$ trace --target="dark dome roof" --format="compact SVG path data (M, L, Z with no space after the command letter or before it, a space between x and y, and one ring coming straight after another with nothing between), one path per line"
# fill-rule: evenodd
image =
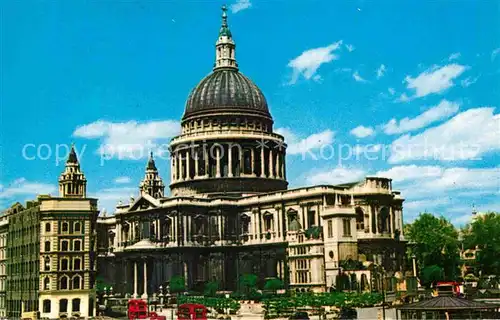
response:
M198 114L202 114L213 111L245 111L262 114L271 118L266 100L259 88L249 79L235 69L227 68L229 69L218 69L207 76L193 89L187 100L183 118Z

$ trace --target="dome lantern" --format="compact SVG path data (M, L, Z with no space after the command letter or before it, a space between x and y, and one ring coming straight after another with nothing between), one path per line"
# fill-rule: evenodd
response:
M238 65L235 58L235 44L232 38L232 35L228 26L227 21L227 9L225 5L222 8L222 24L219 33L218 39L216 43L216 59L213 71L223 68L228 68L238 70Z

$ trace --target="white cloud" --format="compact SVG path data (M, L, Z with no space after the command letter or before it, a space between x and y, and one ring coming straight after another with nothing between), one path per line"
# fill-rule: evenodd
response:
M28 196L33 198L41 194L54 194L57 190L56 186L52 184L48 184L40 182L29 181L24 178L20 178L15 180L7 186L2 186L0 189L0 199L13 200L11 201L18 200L19 197L23 197L23 199Z
M391 178L395 182L400 182L412 180L433 178L441 176L443 171L443 168L439 166L425 166L409 165L404 166L396 166L389 169L385 171L380 171L376 173L376 176L383 177Z
M131 182L131 181L130 177L126 176L120 176L122 177L117 177L114 181L115 183L120 184L126 184Z
M500 167L492 168L476 168L454 167L447 168L440 166L426 166L409 165L405 166L397 166L393 167L388 170L378 172L376 176L392 178L395 183L401 183L402 186L406 186L414 190L408 192L408 195L413 195L433 193L437 196L441 192L446 192L464 190L479 190L483 192L500 192Z
M307 182L312 185L325 184L338 184L358 181L364 177L366 173L363 169L350 169L342 167L338 167L333 169L324 171L322 172L310 173L307 178Z
M454 199L462 204L468 199L478 199L485 196L494 196L498 197L500 194L500 167L490 168L476 168L454 167L447 168L440 166L424 166L410 165L408 166L398 166L390 168L389 170L377 172L376 176L389 178L393 179L394 186L402 191L404 197L410 198L411 200L447 198Z
M489 201L487 197L498 199L500 192L500 167L490 168L472 168L458 167L426 166L408 165L406 166L396 166L384 171L380 171L376 175L393 179L393 188L400 190L407 201L404 202L405 220L425 211L437 214L444 214L457 222L463 220L461 216L457 217L455 213L470 214L472 205L478 201ZM482 203L480 208L492 208Z
M460 58L461 54L458 52L452 54L448 57L448 61L456 60Z
M383 64L381 64L379 68L378 68L376 72L377 74L377 79L379 79L384 76L384 75L386 71L386 66Z
M461 75L467 68L466 66L455 64L450 64L442 67L436 66L423 72L414 78L406 76L404 81L407 83L407 88L410 89L415 90L415 97L423 97L428 95L441 93L454 85L453 80Z
M163 121L154 121L144 122L130 121L121 123L98 120L92 123L80 126L73 131L73 136L91 139L100 139L102 143L97 153L108 158L131 159L141 159L147 156L151 150L165 154L168 139L180 133L180 125L178 121L169 120Z
M448 204L450 202L448 198L439 198L435 199L429 199L410 201L404 203L404 209L409 210L419 210L422 212L429 212L428 208L429 209L439 206L442 206Z
M355 48L352 44L347 44L345 45L346 49L350 52L352 52L356 49Z
M316 74L317 75L314 75L312 79L314 79L312 80L316 82L320 82L322 81L322 77L320 75Z
M479 78L480 77L470 78L472 77L467 77L467 78L462 80L461 83L462 87L466 88L467 87L468 87L476 82Z
M292 77L289 84L294 84L298 79L301 74L307 80L312 79L319 67L323 64L328 63L339 58L332 52L338 50L342 43L342 41L338 41L325 47L316 48L307 50L303 52L297 57L293 59L288 63L288 67L292 67L293 71Z
M388 90L389 94L393 96L395 93L395 89L390 87L389 89L388 87Z
M374 135L375 132L373 128L371 127L366 127L361 125L351 130L350 133L355 136L359 138L363 138Z
M353 149L353 154L357 156L357 160L359 157L361 155L365 156L363 158L370 160L370 158L372 158L374 153L378 153L382 148L382 144L370 144L366 145L356 145Z
M287 149L287 154L294 155L300 154L304 154L311 150L318 149L325 145L331 144L334 140L334 132L330 130L326 130L318 133L313 134L303 139L300 138L293 132L288 128L280 128L275 130L279 134L283 135L288 146Z
M491 60L493 61L500 52L500 48L497 48L493 50L491 54Z
M445 119L457 113L459 109L459 104L455 102L450 102L446 100L442 100L439 104L435 106L430 108L426 111L416 117L411 119L407 117L400 120L398 125L398 121L394 118L384 125L384 132L387 134L399 134L423 128L437 121Z
M252 4L251 4L250 0L238 0L238 1L230 6L232 13L236 13L243 10L250 8Z
M478 156L487 152L500 149L500 139L498 139L500 124L500 114L494 114L494 108L474 108L460 113L441 125L428 129L421 133L414 136L407 134L392 142L391 147L390 163L396 163L411 160L439 160L446 161L469 160L478 160Z
M285 142L288 144L296 142L299 139L295 133L289 128L278 128L274 130L274 132L281 135L285 138Z
M367 82L367 80L363 78L359 75L358 71L355 71L353 74L353 79L354 77L355 81L360 82Z
M394 101L399 102L406 102L411 100L411 98L407 96L407 94L406 93L402 93L399 98L398 98Z

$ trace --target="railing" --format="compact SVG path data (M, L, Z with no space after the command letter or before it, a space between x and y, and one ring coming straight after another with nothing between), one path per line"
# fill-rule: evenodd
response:
M258 131L254 130L233 130L225 128L221 129L213 129L211 130L207 128L208 130L186 133L182 134L171 139L171 143L175 143L183 140L187 138L191 138L204 136L208 136L211 134L215 133L226 136L231 135L240 135L254 137L258 137L264 139L271 137L273 138L282 140L283 136L275 133Z

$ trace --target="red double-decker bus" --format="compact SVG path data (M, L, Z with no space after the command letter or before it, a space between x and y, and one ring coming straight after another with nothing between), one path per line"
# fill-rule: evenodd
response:
M160 320L166 320L166 316L159 316L154 312L150 312L148 311L148 307L146 301L138 299L133 299L128 301L128 319L131 320L139 319Z
M179 305L177 314L178 318L176 319L181 320L207 320L207 308L203 305L199 304L195 304L187 303L185 304Z

